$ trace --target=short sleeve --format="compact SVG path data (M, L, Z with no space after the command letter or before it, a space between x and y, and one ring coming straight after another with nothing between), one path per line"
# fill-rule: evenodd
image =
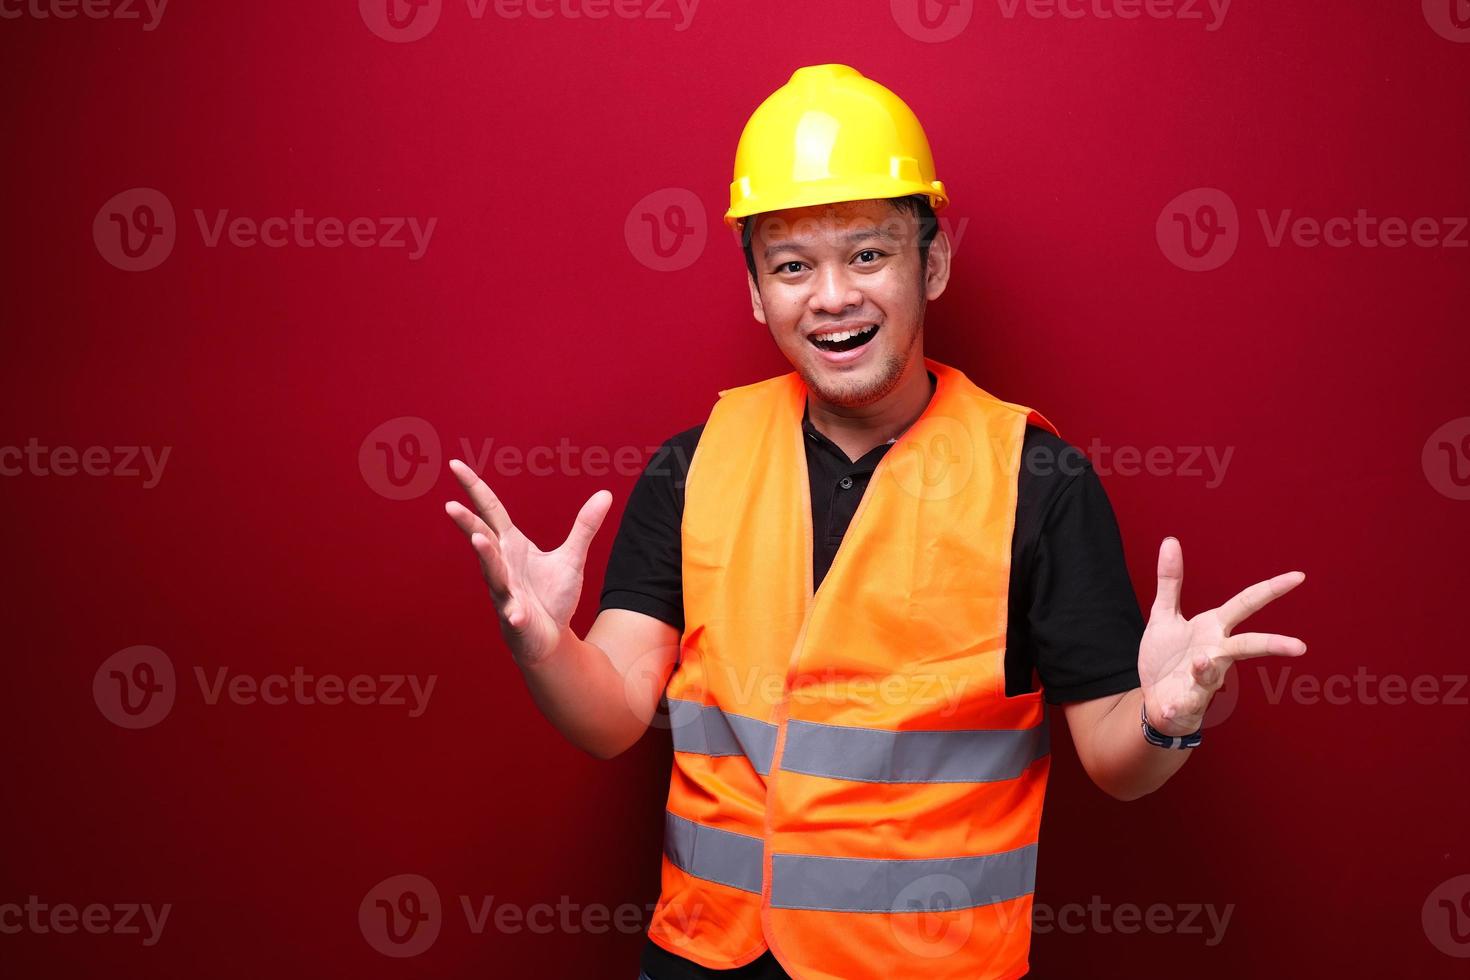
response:
M703 424L671 437L653 454L631 491L609 557L600 600L600 609L622 608L650 615L683 631L681 530L684 492L690 462Z
M1090 464L1084 463L1055 497L1043 520L1036 543L1027 617L1036 666L1049 703L1088 700L1138 688L1137 657L1144 624L1128 572L1116 518L1100 480Z

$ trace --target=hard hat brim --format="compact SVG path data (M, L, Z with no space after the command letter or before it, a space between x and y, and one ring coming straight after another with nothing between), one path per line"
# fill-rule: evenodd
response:
M948 204L948 198L942 181L936 180L931 183L897 179L876 175L871 177L856 179L848 177L806 182L796 192L767 200L754 196L743 197L738 205L732 205L723 218L730 228L738 228L744 219L756 214L795 208L877 199L891 199L922 193L930 199L931 207L937 212Z

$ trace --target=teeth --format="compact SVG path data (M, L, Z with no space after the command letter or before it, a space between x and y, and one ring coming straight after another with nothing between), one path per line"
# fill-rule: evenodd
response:
M860 328L832 333L819 335L815 339L828 342L838 342L870 332L876 328L876 324L870 324Z

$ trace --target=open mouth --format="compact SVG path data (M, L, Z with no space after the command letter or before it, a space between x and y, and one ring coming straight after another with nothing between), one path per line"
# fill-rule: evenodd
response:
M875 337L879 329L878 324L869 324L858 328L808 338L811 343L820 350L832 352L842 352L856 349L865 345Z

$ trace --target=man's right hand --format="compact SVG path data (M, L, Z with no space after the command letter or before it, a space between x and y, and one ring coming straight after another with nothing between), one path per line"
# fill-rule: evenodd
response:
M600 489L583 505L566 540L552 552L540 551L512 522L504 506L490 488L463 461L451 460L449 466L474 506L473 511L456 501L446 502L446 512L469 540L475 551L499 619L501 631L518 664L529 667L552 653L557 647L562 630L567 627L580 597L588 548L610 508L613 494Z

